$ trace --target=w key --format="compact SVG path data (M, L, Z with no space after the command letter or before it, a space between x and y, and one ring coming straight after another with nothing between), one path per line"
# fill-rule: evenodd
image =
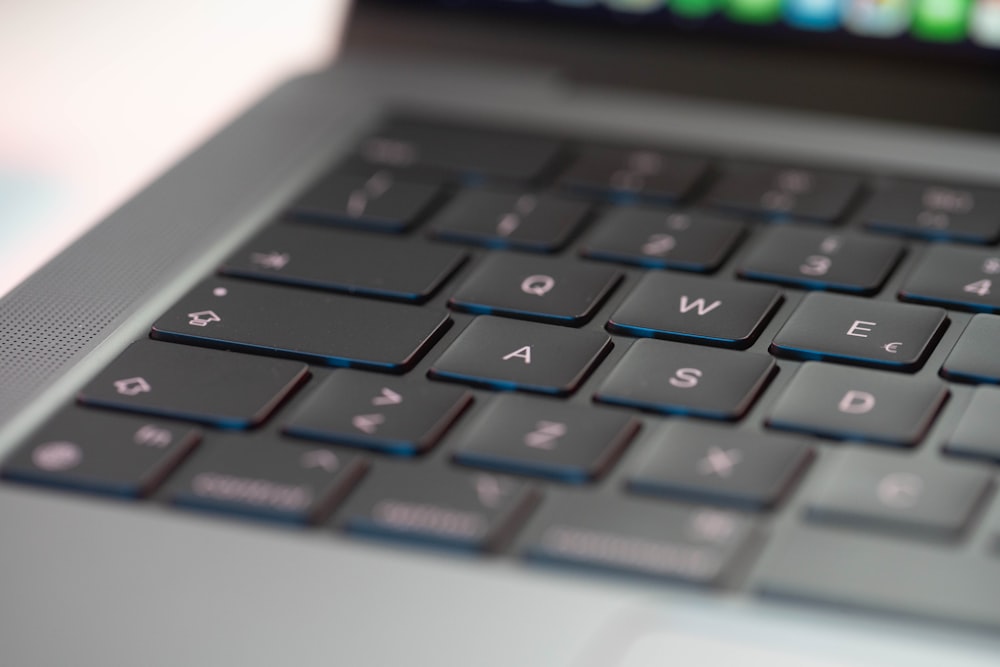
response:
M917 369L929 353L948 319L942 309L876 301L821 293L813 293L806 296L772 342L770 350L776 354L802 359L822 360L908 371Z
M733 348L746 348L754 342L782 299L781 292L772 287L674 274L652 273L646 275L638 286L611 317L608 323L609 330L635 336L665 338Z

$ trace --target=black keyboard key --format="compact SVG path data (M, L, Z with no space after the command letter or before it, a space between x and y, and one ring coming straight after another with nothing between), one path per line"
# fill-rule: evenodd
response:
M292 224L270 226L256 236L228 259L220 269L221 273L233 276L397 300L420 302L427 300L466 260L467 254L459 249L413 240L406 240Z
M361 174L345 169L338 169L325 176L292 205L291 215L313 221L362 228L366 230L397 233L405 231L422 218L439 198L441 194L441 187L437 185L400 180L400 176L389 169L379 169L367 174Z
M931 239L944 239L973 243L987 244L1000 240L1000 191L981 188L958 187L912 182L896 182L885 185L874 193L857 216L868 227L875 230Z
M398 373L412 366L443 332L450 320L445 311L402 304L396 304L222 278L205 281L194 289L153 325L152 336L157 339L299 359L313 363L335 366L352 366Z
M560 179L560 184L579 192L596 194L612 201L655 200L672 201L683 197L707 171L708 161L704 158L672 154L656 150L590 146L582 148L574 161Z
M483 316L475 319L434 364L428 373L432 378L466 383L500 389L525 391L558 395L567 395L573 392L611 348L611 338L599 332L560 328L536 323Z
M458 174L465 180L475 182L485 178L502 180L529 181L537 179L556 157L560 149L558 142L550 138L497 129L428 121L412 118L392 118L362 143L358 151L361 158L370 164L398 168L418 167Z
M556 324L579 325L586 322L621 280L621 272L612 269L585 264L578 261L542 260L536 257L507 254L495 254L486 258L473 274L466 279L448 302L451 307L473 313L504 315Z
M349 532L471 551L489 551L499 549L520 526L537 501L537 492L521 481L485 473L470 474L447 469L413 469L408 466L380 464L367 478L340 514L340 522Z
M243 429L253 427L265 421L273 411L308 375L308 368L302 363L143 340L132 344L83 389L77 398L83 404L205 423L220 428Z
M832 222L841 217L858 192L860 181L858 177L824 170L772 166L747 163L734 163L726 166L723 173L706 196L707 203L713 206L737 210L753 215L779 219L799 219L816 222Z
M920 460L904 455L850 449L845 451L825 477L825 481L809 504L808 517L813 520L917 537L948 539L956 539L968 525L973 514L982 501L991 483L990 472L972 467L951 466L935 461Z
M780 291L771 287L692 276L658 273L651 273L646 275L625 301L610 318L607 326L611 331L636 336L673 339L696 343L736 348L746 348L754 342L783 298Z
M741 277L790 285L807 289L820 289L862 294L873 294L882 286L903 254L903 244L892 240L853 233L832 233L826 230L797 227L776 227L764 231L743 261L739 271Z
M986 459L1000 463L1000 409L1000 387L979 387L973 394L971 402L965 410L956 429L945 446L945 451L950 454Z
M989 383L1000 384L1000 355L996 354L998 341L1000 341L1000 316L983 314L976 314L971 320L944 363L940 375L952 380L979 383Z
M539 252L552 252L563 247L581 224L589 209L589 204L542 194L524 194L479 190L466 190L457 195L433 220L431 226L432 234L441 239L500 248L511 248Z
M933 304L963 310L1000 313L1000 284L995 284L1000 274L1000 252L990 249L967 248L944 245L931 245L920 263L908 278L899 293L899 298L908 301Z
M711 508L687 506L627 498L608 498L569 493L549 496L526 539L525 556L537 561L613 571L629 574L683 582L696 585L723 585L750 542L754 531L752 520L743 515Z
M767 423L772 428L809 433L823 437L845 440L859 440L898 446L914 446L923 438L949 394L946 385L937 381L870 370L848 368L820 363L806 363L801 367L773 408Z
M946 312L940 309L886 302L822 293L812 293L807 295L774 339L770 350L776 354L807 360L825 360L905 371L914 370L921 365L935 344L947 321Z
M469 393L459 388L387 377L351 370L341 370L335 372L309 395L290 419L284 430L290 435L371 449L391 454L414 455L422 453L433 447L473 399Z
M322 520L353 486L363 473L366 466L358 457L329 449L312 447L274 440L251 440L241 436L230 435L213 437L189 460L167 488L166 497L175 505L194 509L225 513L265 520L296 524L311 524Z
M808 466L814 454L811 448L796 439L746 433L721 426L684 421L667 422L640 442L646 448L645 455L628 479L629 489L637 493L674 497L681 500L731 506L749 510L764 510L776 506Z
M731 252L744 234L744 223L712 213L693 211L680 213L646 208L627 207L613 209L601 217L594 232L586 239L580 252L588 258L629 264L652 268L667 268L701 272L715 271Z
M718 350L679 343L649 340L637 340L597 391L595 401L658 412L691 415L713 419L734 420L744 415L774 373L776 365L770 356L729 350Z
M141 418L71 408L57 415L23 444L1 467L2 476L9 479L101 494L136 498L150 495L200 439L200 432L185 425L163 423Z
M585 483L600 477L613 465L639 427L638 421L622 414L561 402L524 396L507 395L497 397L470 427L465 441L454 451L453 458L457 463L505 472L543 477L570 483Z

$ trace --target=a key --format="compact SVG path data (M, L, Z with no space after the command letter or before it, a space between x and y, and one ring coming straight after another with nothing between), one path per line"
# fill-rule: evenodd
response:
M611 341L608 336L598 332L561 328L542 324L484 316L475 319L433 365L429 372L430 377L499 389L516 390L558 395L567 395L573 392L610 349Z
M466 279L448 302L451 307L468 312L504 315L556 324L579 325L587 322L622 278L620 271L575 261L550 260L541 262L538 257L509 254L495 254L486 258L473 274Z
M947 321L946 312L940 309L894 303L879 302L860 298L821 293L812 293L807 295L772 341L771 351L779 355L808 360L824 360L904 371L915 370L921 365L935 344Z
M154 338L197 345L292 358L332 366L349 366L400 373L412 366L443 332L450 320L445 311L403 304L395 304L299 289L215 277L198 285L154 324L151 334Z
M828 470L825 481L809 504L808 517L812 520L919 537L947 539L956 539L967 526L974 512L982 501L991 483L991 476L988 471L969 466L948 465L937 461L920 460L900 454L850 449L843 453L832 470Z
M748 545L753 533L753 521L744 515L712 508L671 504L639 499L566 494L551 494L543 504L525 540L524 555L531 560L605 570L701 585L722 585Z
M636 336L664 338L710 345L745 349L754 342L782 300L780 291L771 287L692 276L660 273L648 273L608 321L610 331Z
M770 379L776 367L774 360L766 355L728 350L718 350L679 343L644 339L636 341L603 383L595 396L596 401L657 412L691 415L713 419L730 420L741 418Z
M70 408L58 414L41 429L28 438L18 450L4 462L0 472L4 478L100 494L136 498L150 495L200 439L200 432L182 424L171 424L143 418Z
M875 192L857 216L869 229L931 239L942 239L983 244L994 243L1000 236L1000 190L901 181L886 184Z
M909 301L939 305L955 309L996 313L1000 311L1000 285L997 281L1000 274L1000 252L992 249L965 248L946 245L932 245L903 285L899 293L899 298Z
M361 174L349 169L338 169L326 175L292 205L290 215L312 221L361 228L371 231L402 233L423 218L441 196L441 187L437 185L400 180L400 175L388 169L377 169Z
M431 233L440 239L499 248L511 248L539 252L553 252L563 247L581 224L589 210L589 205L583 202L560 198L546 194L513 193L483 190L465 190L457 195L431 222Z
M949 394L943 382L864 369L855 369L820 363L807 363L802 365L773 408L767 422L772 428L802 432L833 439L866 441L897 446L913 446L920 442Z
M471 394L459 388L419 381L391 378L353 370L340 370L335 372L311 393L291 417L284 431L293 436L327 441L401 455L414 455L422 453L434 446L471 402Z
M939 619L948 624L963 623L975 627L1000 631L1000 579L996 575L998 561L986 554L969 557L935 541L890 539L865 531L852 531L811 523L804 523L778 532L762 557L754 587L769 597L818 602L841 609L871 609L908 618ZM993 655L984 651L983 663L988 665Z
M971 320L942 366L941 375L952 380L979 383L1000 383L1000 356L996 355L997 343L1000 338L1000 316L983 314L976 314Z
M860 180L855 176L822 170L794 167L780 167L747 163L734 163L726 166L722 174L706 196L707 203L713 206L741 211L753 215L777 219L800 219L808 221L830 223L841 217L859 189Z
M799 227L776 227L764 231L743 261L739 271L741 277L790 285L807 289L819 289L861 294L873 294L881 287L903 254L903 245L893 240L847 232L832 233L828 230Z
M379 463L341 511L339 523L349 532L471 551L489 551L499 549L520 526L537 501L537 493L524 482L498 475L442 469L421 469L397 464Z
M235 434L210 437L196 454L190 458L166 488L165 497L174 505L194 509L232 514L251 518L295 524L311 524L322 520L353 486L365 471L365 464L356 456L327 448L315 447L274 439L252 440Z
M606 472L618 458L639 427L639 421L622 414L546 399L514 395L502 395L497 397L470 427L465 441L456 448L452 456L457 463L510 473L531 475L572 483L584 483L594 480Z
M944 448L947 453L957 455L991 460L1000 463L1000 398L1000 387L979 387L973 394L972 400L964 412L955 431L948 440Z
M751 434L720 426L686 421L672 421L649 434L637 445L645 448L644 456L628 478L629 489L637 493L665 496L689 501L731 506L741 509L758 510L770 509L777 505L807 468L814 454L811 448L798 439L778 436Z
M651 200L674 201L688 193L708 168L708 161L704 158L674 154L649 149L588 146L580 149L578 156L559 180L562 186L583 193L590 193L614 201Z
M80 402L88 405L205 423L219 428L244 429L261 424L290 393L308 377L308 368L302 363L186 346L142 340L131 345L88 384L77 397Z
M467 254L462 250L437 244L328 229L296 224L279 224L268 227L231 256L220 269L221 273L232 276L404 301L424 302L466 261Z
M537 179L556 157L560 149L558 142L549 138L504 130L457 124L447 124L414 118L392 118L360 144L357 155L370 164L396 168L418 167L460 175L466 182L477 182L484 179L531 181Z
M667 268L701 272L715 271L732 251L745 233L744 223L715 213L700 211L677 212L635 207L614 208L601 217L594 231L584 242L580 252L585 257L652 268Z

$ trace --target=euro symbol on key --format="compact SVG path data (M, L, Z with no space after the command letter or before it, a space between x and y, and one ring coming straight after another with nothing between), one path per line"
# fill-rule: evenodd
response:
M553 289L556 283L553 277L545 275L533 275L524 279L521 284L521 290L528 294L539 296L543 296Z

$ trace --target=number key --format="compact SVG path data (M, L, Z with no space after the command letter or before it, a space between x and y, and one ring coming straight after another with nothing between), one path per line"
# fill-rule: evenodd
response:
M1000 286L997 282L1000 277L1000 251L948 246L931 246L922 261L913 272L900 291L899 296L903 300L924 303L930 303L963 310L993 312L1000 312Z

